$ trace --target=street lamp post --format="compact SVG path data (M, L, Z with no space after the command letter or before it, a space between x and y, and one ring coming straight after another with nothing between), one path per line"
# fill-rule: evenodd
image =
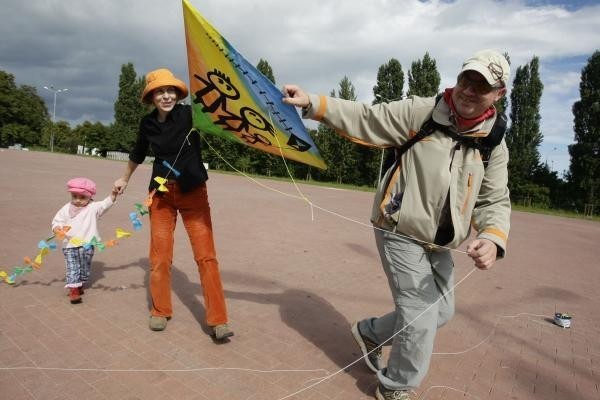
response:
M45 89L53 93L53 98L54 96L53 103L53 125L51 130L50 141L50 151L53 152L54 144L54 131L55 127L54 127L56 119L56 103L57 95L58 93L67 91L70 90L66 88L60 89L55 89L52 85L50 86L44 86L44 90Z
M384 158L385 148L382 148L381 153L380 165L378 177L378 184L381 180L382 173ZM399 97L395 99L387 99L386 97L382 96L379 94L375 94L375 97L381 101L387 103L400 100L402 99L402 96Z

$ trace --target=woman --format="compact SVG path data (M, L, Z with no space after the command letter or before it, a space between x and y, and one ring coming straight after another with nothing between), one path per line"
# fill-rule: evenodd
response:
M123 193L133 172L144 160L150 147L155 157L150 185L151 203L149 207L151 224L150 261L150 289L152 304L149 326L152 331L163 331L172 315L171 290L171 275L174 235L178 211L180 213L191 243L195 261L198 266L206 310L206 323L212 327L215 338L220 340L234 335L228 325L226 306L215 251L206 185L207 173L203 165L198 134L192 132L192 111L190 106L177 103L189 94L185 83L178 79L167 69L158 69L146 74L146 84L141 99L143 103L154 105L155 109L142 118L136 143L130 154L128 163L123 176L115 181L114 185L118 193ZM156 177L165 178L164 186L155 180Z

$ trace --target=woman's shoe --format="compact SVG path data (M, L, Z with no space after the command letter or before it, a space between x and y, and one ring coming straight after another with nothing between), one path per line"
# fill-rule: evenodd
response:
M156 316L150 316L149 327L152 331L162 331L166 328L167 324L167 319L166 317Z
M230 337L234 335L233 331L231 330L230 329L227 323L223 324L220 324L213 327L213 330L215 339L220 340Z

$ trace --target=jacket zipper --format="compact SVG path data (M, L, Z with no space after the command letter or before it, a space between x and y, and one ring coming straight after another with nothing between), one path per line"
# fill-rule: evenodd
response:
M439 228L441 217L447 202L450 195L450 189L448 189L443 199L441 208L437 215L436 222L436 224ZM452 149L450 161L449 166L450 175L452 175L452 168L454 157L455 159L455 154L457 150L460 150L460 143L457 143ZM451 219L451 210L449 209L448 211Z
M464 215L467 206L471 196L472 188L472 173L469 173L468 180L467 193L463 206L461 210L461 215Z

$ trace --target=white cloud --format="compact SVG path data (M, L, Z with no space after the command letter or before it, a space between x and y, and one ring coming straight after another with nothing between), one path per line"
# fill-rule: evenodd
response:
M547 72L548 77L544 84L544 93L552 95L563 95L572 92L574 88L578 88L580 82L581 74L580 72L570 71L564 73L556 72ZM544 71L541 72L544 74Z
M371 102L378 67L393 57L400 61L406 74L412 62L422 57L426 51L435 59L442 78L441 88L452 86L462 60L476 49L490 48L509 53L513 67L527 63L535 55L539 57L545 89L542 101L542 129L547 141L570 142L572 121L571 106L577 95L581 63L556 68L565 59L590 55L600 47L600 37L596 34L600 21L600 5L593 5L573 11L557 6L526 6L524 1L470 0L443 1L393 0L306 0L301 2L273 0L250 1L226 0L190 0L192 4L254 65L262 57L272 65L278 83L295 82L312 92L329 93L345 75L354 83L359 101ZM105 123L113 117L112 104L118 92L118 77L122 63L133 62L140 75L159 66L170 67L178 76L186 77L187 65L181 1L83 0L71 2L56 0L36 1L4 0L0 23L0 66L15 75L18 83L41 87L49 84L71 88L60 114L71 121L82 121L83 115L93 115ZM101 98L97 105L79 101L79 96ZM51 104L50 94L40 93Z

